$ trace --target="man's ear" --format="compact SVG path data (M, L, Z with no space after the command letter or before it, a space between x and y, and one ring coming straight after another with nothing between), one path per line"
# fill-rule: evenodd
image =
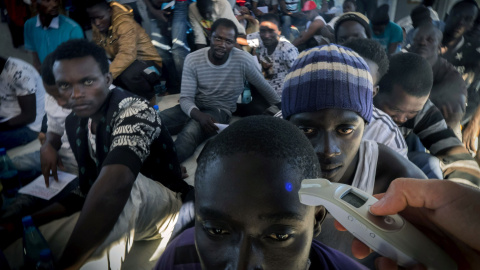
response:
M372 98L376 96L378 94L379 90L379 85L377 85L373 87L373 93Z
M109 72L105 74L106 78L107 87L111 87L110 86L113 82L113 76L111 72Z
M323 222L326 216L327 212L324 206L316 206L315 209L315 214L314 233L314 237L316 237L320 234L321 230L321 225Z

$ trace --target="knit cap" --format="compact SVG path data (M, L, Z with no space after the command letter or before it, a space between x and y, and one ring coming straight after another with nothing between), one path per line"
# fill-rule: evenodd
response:
M364 15L358 12L347 12L342 15L339 18L334 25L335 37L337 37L337 33L340 25L345 22L348 21L355 21L359 23L364 27L367 36L369 40L372 37L371 30L369 23L369 19Z
M373 90L372 78L367 64L357 53L348 48L335 44L331 44L313 48L301 53L294 63L284 82L282 97L282 115L286 119L295 114L305 112L313 112L325 109L341 109L354 111L360 115L366 122L370 122L372 116Z

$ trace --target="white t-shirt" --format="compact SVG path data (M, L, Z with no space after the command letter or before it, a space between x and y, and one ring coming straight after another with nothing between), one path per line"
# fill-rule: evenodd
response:
M9 57L0 75L0 116L5 121L21 114L21 109L18 102L18 96L24 96L32 94L35 94L36 100L36 120L28 125L29 128L34 131L39 132L41 128L43 117L45 113L44 109L45 101L45 90L40 76L36 69L31 65L20 59Z
M247 35L247 42L250 47L256 48L256 53L260 61L272 64L271 68L267 70L263 70L267 81L281 98L282 93L283 83L285 78L297 57L299 53L297 48L282 36L280 38L277 46L272 54L268 54L268 49L263 44L259 32L257 32Z
M68 138L66 134L65 127L65 121L67 117L71 112L71 109L66 109L59 106L55 99L50 95L46 93L45 102L45 111L47 115L47 126L48 124L47 132L52 132L63 137L61 137L62 144L62 148L70 149Z

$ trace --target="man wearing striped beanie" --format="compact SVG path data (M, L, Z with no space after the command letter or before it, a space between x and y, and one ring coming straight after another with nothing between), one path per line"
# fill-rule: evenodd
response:
M285 80L282 97L282 107L283 117L294 124L303 131L312 144L317 154L321 169L321 177L326 178L332 181L351 185L361 189L371 194L385 192L391 181L399 177L422 178L427 178L415 165L388 147L373 141L362 141L364 126L370 122L372 116L373 90L372 78L367 64L359 55L350 49L334 44L330 44L308 50L300 54L290 71ZM339 234L333 227L333 220L328 218L322 227L322 242L347 254L351 254L351 241L346 234Z

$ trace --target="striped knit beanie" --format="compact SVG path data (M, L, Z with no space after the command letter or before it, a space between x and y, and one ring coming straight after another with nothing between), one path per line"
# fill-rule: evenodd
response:
M370 122L372 114L373 92L372 78L367 64L357 53L348 48L335 44L331 44L313 48L301 53L294 63L284 82L282 97L282 113L284 118L288 119L291 115L304 112L313 112L329 108L350 110L359 114L366 122Z

